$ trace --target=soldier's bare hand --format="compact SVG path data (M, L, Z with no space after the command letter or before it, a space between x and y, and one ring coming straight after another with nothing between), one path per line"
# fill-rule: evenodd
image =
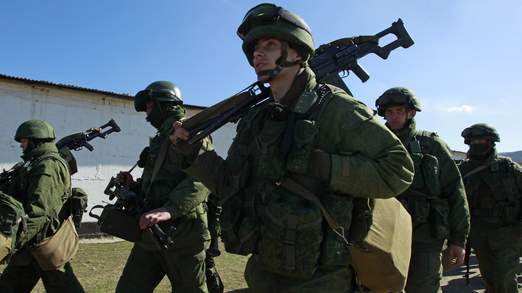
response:
M463 264L464 264L465 253L465 249L459 246L455 245L450 245L448 248L449 255L451 259L455 266L460 266Z
M160 222L167 221L171 219L171 214L163 208L159 208L148 212L144 214L140 217L139 222L140 229L144 230L151 226Z
M118 181L122 183L127 188L135 183L132 174L127 171L120 171L117 175L117 177Z
M176 143L180 140L184 141L188 140L189 136L189 132L184 128L183 127L181 122L179 121L175 121L173 124L174 130L173 134L169 137L172 144L178 144Z

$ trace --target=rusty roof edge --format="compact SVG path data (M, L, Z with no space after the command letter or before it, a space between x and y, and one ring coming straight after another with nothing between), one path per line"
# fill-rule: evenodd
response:
M133 96L125 93L117 93L115 92L96 89L72 85L52 82L43 80L35 80L27 78L18 77L2 74L0 72L0 78L22 82L32 84L42 85L55 87L60 88L68 89L77 90L94 93L108 95L117 98L129 100L133 100ZM185 104L186 107L202 109L208 108L204 106Z

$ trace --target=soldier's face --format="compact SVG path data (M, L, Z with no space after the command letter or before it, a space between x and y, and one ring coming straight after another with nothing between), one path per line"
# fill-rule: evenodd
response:
M471 142L468 144L486 144L488 143L488 139L487 138L483 138L477 137L479 138L471 138L469 142Z
M416 115L416 111L412 109L409 109L405 106L392 106L385 109L384 117L390 129L395 130L400 130L405 126L409 119L411 119Z
M29 140L26 138L21 138L20 141L20 146L24 152L26 150L29 144Z
M282 51L282 46L281 42L277 39L273 38L264 38L258 40L255 46L253 53L253 65L259 81L267 80L266 79L268 76L263 72L276 68L276 64L277 60L281 57ZM291 62L300 59L300 57L297 52L297 51L292 48L287 48L287 61ZM284 68L282 72L283 73L286 68Z

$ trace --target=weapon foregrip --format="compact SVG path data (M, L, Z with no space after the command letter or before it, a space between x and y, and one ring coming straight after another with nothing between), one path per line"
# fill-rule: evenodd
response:
M351 69L354 73L362 82L366 82L369 78L369 74L358 64L357 64L352 68Z

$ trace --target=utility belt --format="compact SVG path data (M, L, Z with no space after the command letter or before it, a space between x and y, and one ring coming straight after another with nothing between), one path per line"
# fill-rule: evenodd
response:
M449 204L448 200L443 198L430 196L422 192L414 190L408 190L408 191L398 196L397 198L403 205L410 214L412 219L412 224L414 228L426 224L430 224L430 235L436 239L444 239L448 237L449 233Z

